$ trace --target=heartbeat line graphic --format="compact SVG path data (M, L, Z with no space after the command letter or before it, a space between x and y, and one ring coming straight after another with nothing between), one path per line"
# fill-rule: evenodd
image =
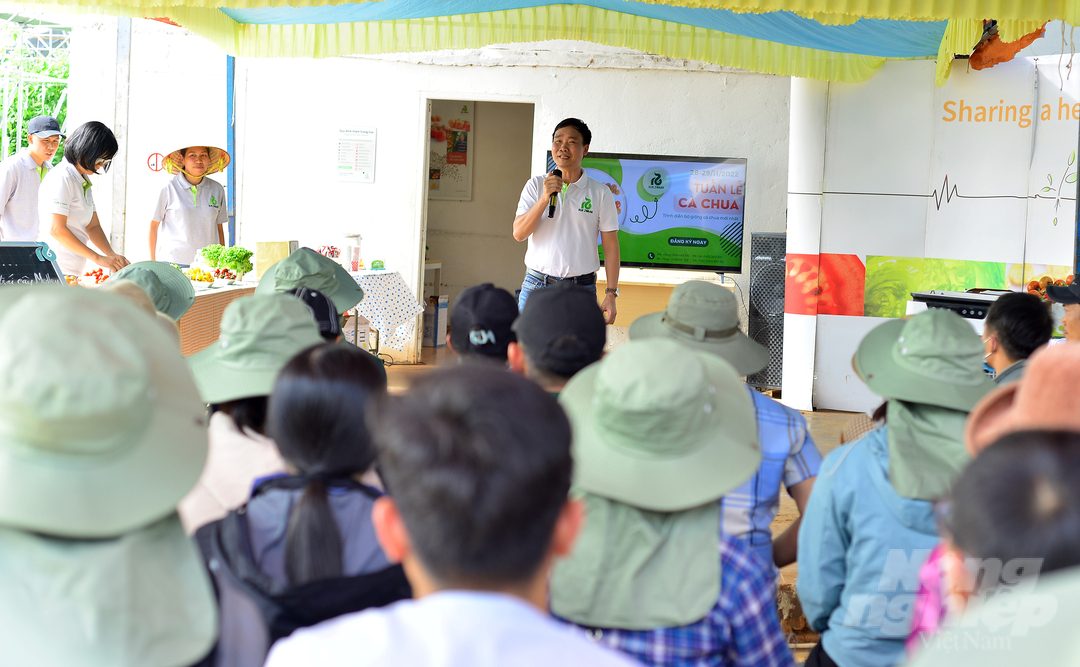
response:
M950 182L947 174L940 187L929 194L884 193L860 192L826 191L820 194L833 195L889 197L904 197L930 199L934 199L937 210L941 210L942 205L951 203L953 199L989 200L996 199L1011 199L1018 200L1041 199L1069 201L1076 201L1076 197L1056 196L1058 195L1048 196L1042 194L1028 195L968 195L960 194L958 186ZM804 194L813 195L818 193L789 193L793 194Z

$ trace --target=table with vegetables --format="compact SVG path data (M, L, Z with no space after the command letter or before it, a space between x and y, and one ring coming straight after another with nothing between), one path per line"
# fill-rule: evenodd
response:
M221 317L226 307L236 299L253 294L257 283L244 281L244 275L253 271L251 261L252 251L238 246L226 247L219 245L210 245L200 251L202 261L183 271L191 280L196 290L194 305L178 322L181 334L181 352L186 356L201 350L218 339Z

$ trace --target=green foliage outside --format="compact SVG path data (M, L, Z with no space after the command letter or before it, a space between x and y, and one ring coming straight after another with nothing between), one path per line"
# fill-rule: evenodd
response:
M3 87L8 90L7 137L8 141L4 153L10 155L27 145L27 125L30 119L40 115L52 115L66 88L69 71L68 53L66 49L57 49L48 59L36 50L29 47L16 30L0 33L0 80L4 84L0 89L0 111L3 103ZM17 98L18 84L18 71L23 73L22 91L24 95L22 133L18 135L19 102ZM66 103L55 114L61 127L65 127ZM64 153L64 143L62 142L53 160L54 165L59 163ZM36 82L32 79L42 77L59 79L64 82Z

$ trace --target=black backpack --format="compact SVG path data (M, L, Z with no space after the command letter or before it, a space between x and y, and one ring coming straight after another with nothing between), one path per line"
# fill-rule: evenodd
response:
M386 605L413 596L401 565L394 565L373 573L315 581L298 586L283 586L258 568L253 559L245 507L230 512L225 518L198 528L195 537L213 582L218 602L220 635L215 650L199 665L238 667L262 667L272 643L294 631L344 614ZM258 487L255 494L266 488L298 488L306 482L302 478L285 477L269 480ZM327 486L356 490L377 498L376 492L348 478L328 480Z

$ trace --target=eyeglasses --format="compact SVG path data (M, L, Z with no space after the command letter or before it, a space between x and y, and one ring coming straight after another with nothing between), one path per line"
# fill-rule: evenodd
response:
M112 162L112 158L99 158L94 162L95 170L95 174L99 168L100 169L107 173L110 167Z

